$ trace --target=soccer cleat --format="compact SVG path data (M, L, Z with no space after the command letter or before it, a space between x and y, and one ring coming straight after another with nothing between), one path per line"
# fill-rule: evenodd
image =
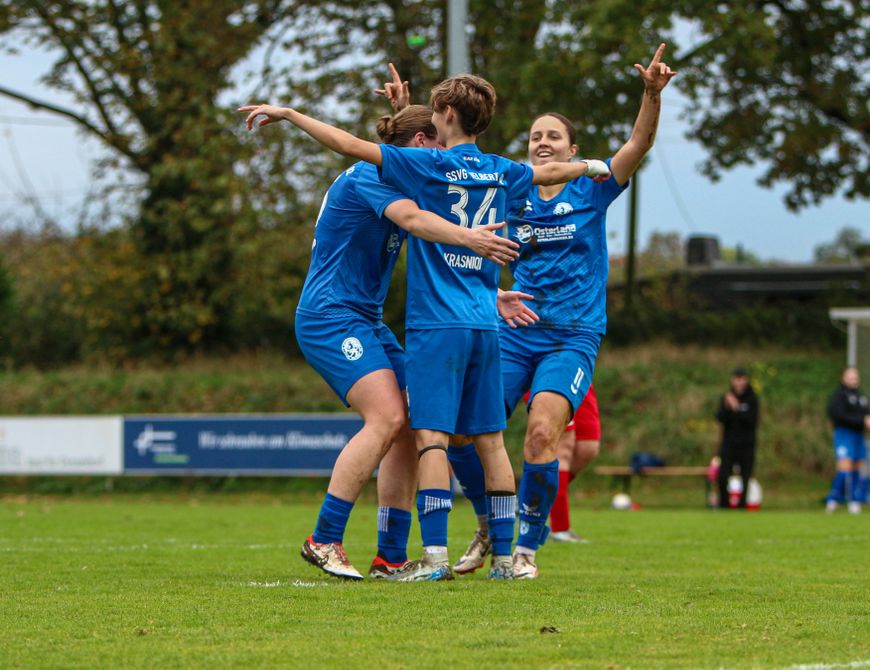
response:
M856 501L850 501L847 508L850 514L856 515L861 513L861 506L860 502Z
M513 578L517 580L524 579L534 579L538 577L538 570L533 557L523 553L514 553L512 566L513 570Z
M429 554L424 554L423 558L419 560L411 561L409 566L397 580L403 582L434 581L446 581L453 580L454 576L448 561L434 558Z
M563 531L554 531L549 534L549 539L554 542L561 543L589 543L589 540L579 535L571 529Z
M416 567L415 562L407 560L401 563L390 563L381 557L376 556L371 565L369 571L369 577L373 579L392 581L400 581L401 578L411 573Z
M833 500L828 500L826 503L826 512L831 513L835 512L837 510L838 506L838 505L837 501Z
M342 543L315 543L310 535L302 545L301 554L303 559L327 573L343 579L354 580L362 580L363 576L353 567L345 553Z
M511 581L515 578L513 562L510 556L493 556L490 570L488 575L488 579L493 580Z
M479 529L465 552L453 567L456 573L461 574L467 574L475 571L484 565L486 557L490 552L491 548L491 541L488 535L482 535Z

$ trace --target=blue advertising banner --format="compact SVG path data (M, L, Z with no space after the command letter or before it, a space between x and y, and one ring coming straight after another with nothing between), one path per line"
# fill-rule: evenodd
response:
M276 475L321 476L330 474L338 455L345 444L363 425L361 417L349 414L312 414L256 415L148 416L124 417L124 474L209 475Z

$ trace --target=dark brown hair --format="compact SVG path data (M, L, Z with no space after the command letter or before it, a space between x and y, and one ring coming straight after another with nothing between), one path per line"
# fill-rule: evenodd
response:
M494 113L496 101L496 92L492 84L483 78L468 74L460 74L446 79L432 89L430 97L430 105L435 111L442 112L446 106L450 106L456 111L460 125L466 134L477 136L484 132L491 122Z
M423 132L428 138L433 139L437 137L437 132L432 122L432 110L422 105L410 105L393 116L387 115L380 118L377 123L376 131L383 143L401 146L405 146L415 137L418 132Z
M533 121L533 123L543 117L548 116L555 118L564 125L568 135L569 144L576 145L576 140L577 132L575 127L569 119L563 115L557 112L546 112L536 117Z

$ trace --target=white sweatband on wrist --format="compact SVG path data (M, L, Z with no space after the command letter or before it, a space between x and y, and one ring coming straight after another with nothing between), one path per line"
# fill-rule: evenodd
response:
M610 174L610 170L605 162L597 159L582 159L587 165L586 177L596 177Z

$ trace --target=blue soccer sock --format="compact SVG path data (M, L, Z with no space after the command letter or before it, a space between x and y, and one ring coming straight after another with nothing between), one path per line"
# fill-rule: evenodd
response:
M471 503L478 516L487 516L485 478L483 467L475 448L473 444L463 446L449 446L447 452L448 459L453 470L462 487L464 495Z
M378 555L389 563L397 564L407 562L407 544L412 518L411 512L393 507L379 506L378 511Z
M354 503L346 501L327 493L321 508L312 540L317 543L325 543L342 542L346 526Z
M548 531L546 523L557 494L559 485L558 460L549 463L535 464L525 462L518 495L519 507L519 534L517 540L517 548L522 547L534 551L545 541Z
M450 490L434 489L421 489L417 495L417 507L423 545L425 547L435 546L446 547L447 543L448 513L452 508L452 495Z
M489 532L493 556L510 556L514 535L514 530L516 518L516 507L517 497L511 492L492 491L486 493Z
M838 470L832 482L831 488L827 498L828 501L841 502L839 503L845 502L846 492L846 481L847 473Z
M859 471L853 470L849 475L849 501L863 502L864 498L861 475Z

